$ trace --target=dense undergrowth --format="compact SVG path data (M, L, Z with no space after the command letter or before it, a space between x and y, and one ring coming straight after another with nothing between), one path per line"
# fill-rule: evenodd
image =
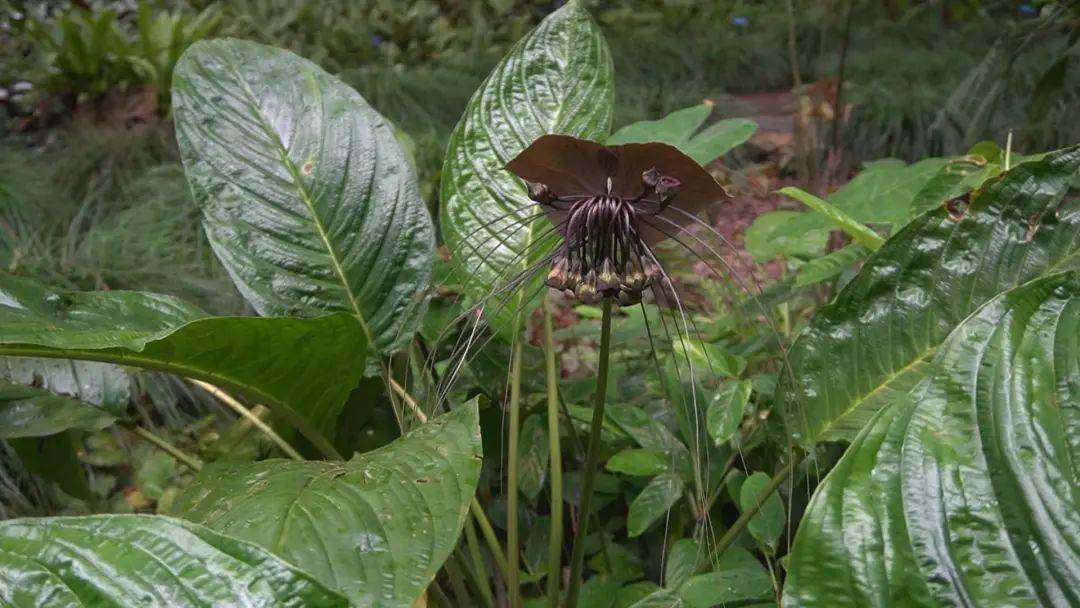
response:
M0 518L150 512L185 519L73 519L58 525L77 545L86 529L141 548L139 535L181 535L201 552L246 556L244 566L195 579L274 581L261 591L321 605L409 605L419 594L435 605L550 605L581 582L580 606L808 605L867 605L892 592L932 605L951 594L974 592L988 606L1011 589L988 584L962 547L986 531L968 529L959 495L972 491L997 501L982 514L988 530L1032 543L1034 555L987 551L1030 605L1076 600L1064 551L1060 569L1037 556L1057 531L1076 533L1065 499L1075 472L1023 481L1070 454L1055 413L1036 404L1074 398L1075 258L1078 79L1074 15L1049 4L1042 15L1016 14L1008 3L968 3L946 22L936 3L859 3L845 43L844 3L797 1L792 21L777 3L575 2L555 13L549 2L388 2L198 2L120 6L100 66L61 66L90 52L48 27L89 14L60 5L38 11L34 28L8 19L0 54L7 97L0 123L0 316L0 379L34 394L0 392L0 417L24 400L64 409L41 395L43 388L96 405L100 418L75 420L62 434L0 426ZM553 129L608 143L664 141L711 170L737 198L654 248L668 273L640 307L576 301L525 276L544 265L550 236L524 227L525 186L501 168L534 139ZM86 386L106 386L125 363L119 395L65 392L47 379L66 375L33 356L103 361ZM332 136L370 127L371 164L324 154L307 127L330 115ZM779 140L753 140L756 92L789 99ZM299 116L299 144L282 152L237 125L267 108L283 113L257 125L269 133ZM0 556L35 551L38 520L24 520L0 533ZM1029 518L1039 495L1066 513L1056 527L1014 527L1008 517ZM934 560L958 562L961 582L922 576ZM296 82L308 83L345 113L307 114L316 104ZM845 123L835 134L835 81L843 54ZM556 108L505 102L522 91L551 93ZM886 540L915 578L874 559ZM1029 415L1034 440L1020 424L1002 432L995 419ZM930 542L953 523L957 555ZM743 205L754 206L746 231L727 232ZM1017 454L1037 439L1046 441L1034 464ZM894 465L903 451L920 455L919 471ZM562 78L590 94L585 101L562 95ZM573 545L583 546L585 576L574 577ZM227 37L264 42L204 41L174 65L194 39ZM574 61L543 61L568 49L592 51ZM944 487L940 504L919 483L932 477ZM999 388L1021 377L1011 391L978 391L972 376ZM484 79L508 65L520 68L503 82ZM347 182L362 201L328 195ZM295 491L306 519L294 519L288 496ZM797 70L789 63L788 26L793 26ZM425 508L422 519L379 517ZM376 164L389 170L349 183Z

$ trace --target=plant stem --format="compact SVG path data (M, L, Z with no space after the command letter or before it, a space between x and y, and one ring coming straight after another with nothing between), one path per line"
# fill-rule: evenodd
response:
M844 116L843 97L846 62L850 42L852 21L855 0L848 0L842 42L839 57L839 62L837 74L837 88L835 100L831 146L834 154L839 154L840 134Z
M496 564L496 565L505 581L508 577L508 571L507 560L503 553L497 537L491 524L484 513L483 509L477 500L473 498L470 504L470 509L473 516L483 535Z
M429 586L427 595L430 602L438 608L453 608L454 604L452 604L437 582L433 581Z
M413 397L393 378L388 373L386 376L387 383L395 393L397 393L417 419L422 423L429 421L427 416L420 408Z
M582 489L579 525L575 535L571 560L569 585L566 604L567 608L576 608L582 582L585 547L595 475L598 464L601 446L601 432L603 424L608 375L611 325L611 300L606 297L603 301L601 336L595 398Z
M787 0L787 25L789 62L791 62L793 82L795 87L802 87L802 82L798 60L796 37L796 14L793 0Z
M563 505L559 399L557 386L558 372L553 334L552 315L546 300L543 305L544 327L544 343L547 383L547 410L550 462L550 527L546 594L550 608L558 608L559 598L559 581L561 570L561 556L563 540Z
M698 573L706 571L710 565L716 562L737 538L764 504L766 500L791 474L798 462L793 458L787 465L773 476L768 485L759 496L757 501L742 513L732 525L718 541L710 554L709 559L703 562L697 569Z
M207 392L232 409L241 416L246 419L257 429L269 438L281 451L294 460L304 460L303 456L262 420L241 403L221 389L211 384L198 380L190 380L191 383Z
M203 465L199 459L180 450L164 439L144 428L133 424L122 423L121 426L141 438L151 443L174 458L182 464L197 472L201 470Z
M494 599L490 587L490 577L479 549L478 541L472 520L467 517L465 521L465 533L468 556L472 563L471 567L463 554L461 560L476 589L482 600L485 608L495 608Z
M451 554L444 564L444 569L450 581L452 591L459 605L474 605L465 584L464 577L463 568L458 564L456 555Z
M513 347L511 366L509 414L507 477L507 557L508 573L507 582L510 599L510 608L520 608L521 600L519 584L520 577L519 566L518 475L520 419L520 383L521 375L522 337L519 333Z

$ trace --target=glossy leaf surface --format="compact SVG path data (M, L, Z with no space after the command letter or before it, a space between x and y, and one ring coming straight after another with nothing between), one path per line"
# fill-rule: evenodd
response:
M795 378L783 374L781 388L786 417L798 442L808 445L821 440L850 440L885 403L910 389L925 375L928 361L953 328L980 306L1005 290L1051 272L1076 266L1080 259L1080 210L1075 199L1062 199L1080 162L1080 148L1074 147L1046 156L1043 160L1020 165L987 184L961 214L941 207L916 218L870 257L858 274L829 305L820 310L794 344L789 355Z
M752 391L752 383L748 380L725 382L709 400L706 411L707 428L709 435L717 445L727 442L737 431Z
M385 447L356 456L346 462L268 460L255 463L223 463L207 466L177 503L174 513L223 533L261 545L293 564L299 564L327 586L340 590L357 606L412 607L456 544L479 477L481 448L476 401L435 419Z
M160 295L124 291L58 293L29 280L0 274L0 354L101 361L169 372L232 388L272 408L316 441L315 433L331 434L343 403L362 373L365 345L364 335L352 315L338 314L312 319L227 317L212 318L177 299Z
M601 141L609 132L613 109L613 71L608 48L597 25L577 0L573 0L551 14L512 47L472 97L450 139L441 178L441 228L467 292L477 303L495 288L504 286L551 250L557 240L547 219L529 220L539 212L528 198L523 181L504 170L504 166L540 136L553 132ZM518 301L512 293L482 302L499 328L510 328ZM527 286L528 295L540 287Z
M158 606L202 608L213 606L249 606L307 608L346 608L346 599L322 586L308 575L255 545L229 538L192 524L168 518L137 515L98 515L94 516L10 520L0 524L0 603L15 608L66 608L72 606Z
M185 167L210 243L243 295L262 316L316 316L332 312L348 312L361 320L369 341L383 351L393 350L410 340L423 315L432 272L433 225L418 191L414 174L388 123L355 91L311 62L284 50L240 40L214 40L192 44L176 66L173 89L177 136Z
M71 429L94 431L105 428L125 412L130 392L129 379L125 371L114 365L95 362L36 358L0 357L0 438L43 437Z
M1080 405L1080 274L1069 272L1038 279L996 297L953 332L933 361L934 373L874 417L816 492L795 538L785 592L787 606L1066 606L1080 604L1080 475L1075 464L1080 456Z

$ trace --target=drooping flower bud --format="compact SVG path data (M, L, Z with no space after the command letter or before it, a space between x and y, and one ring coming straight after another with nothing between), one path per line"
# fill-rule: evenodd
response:
M614 270L610 259L605 259L601 266L600 271L597 275L597 289L603 292L614 290L619 288L621 282L621 278Z
M641 302L641 291L629 290L619 290L617 297L617 301L619 305L625 307L635 305Z
M550 190L546 184L535 182L526 181L529 199L544 205L550 205L559 198Z
M545 280L545 284L553 288L562 290L569 287L568 282L567 262L565 257L560 256L554 263Z
M575 294L580 302L591 305L599 303L601 299L601 295L597 288L597 280L596 273L591 269L584 277L582 281L575 287Z
M653 285L659 284L663 277L662 270L659 265L652 261L650 260L644 262L643 266L644 276L645 277L644 284L647 287Z

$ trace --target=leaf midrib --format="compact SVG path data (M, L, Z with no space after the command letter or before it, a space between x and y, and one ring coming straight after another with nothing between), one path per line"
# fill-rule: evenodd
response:
M924 362L944 343L956 328L962 325L980 311L987 304L1003 293L1028 283L1064 271L1060 269L1075 259L1080 259L1080 249L1078 251L1064 256L1056 262L1046 267L1044 271L1026 281L1001 290L980 304L953 327L945 337L934 343L930 344L907 364L898 370L892 372L883 380L866 392L852 398L838 416L834 418L826 425L822 426L820 431L814 434L814 441L824 440L828 438L831 432L844 420L860 409L861 405L872 397L888 387L898 378L909 372L915 366Z
M269 405L277 407L276 413L285 418L320 449L330 449L336 451L319 430L315 428L288 403L277 397L253 385L205 368L116 351L125 347L113 347L97 350L68 350L57 348L18 344L1 344L0 355L27 356L61 359L72 359L120 364L181 375L190 378L200 379L225 386L241 392ZM177 330L158 339L148 340L144 347L149 345L177 332L185 326L180 326ZM340 459L340 453L335 456Z
M364 332L369 344L373 344L373 336L347 280L336 250L330 241L324 225L316 210L313 199L303 183L298 169L289 156L282 140L267 119L258 102L258 98L248 83L236 69L236 65L230 62L228 65L234 76L241 85L261 129L274 146L281 161L288 171L297 194L309 211L311 221L327 252L331 265L341 284L347 300ZM322 91L312 73L305 71L304 75L312 85L311 89L322 100Z

